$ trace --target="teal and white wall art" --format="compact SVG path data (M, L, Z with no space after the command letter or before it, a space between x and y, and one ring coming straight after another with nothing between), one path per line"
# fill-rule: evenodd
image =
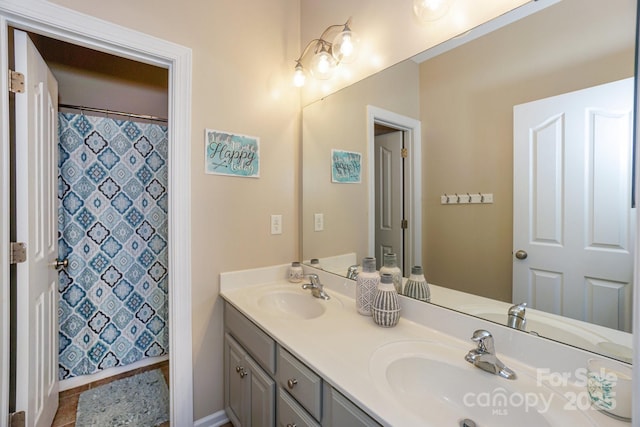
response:
M361 183L361 167L362 157L361 153L355 152L332 149L331 152L331 174L333 183Z
M214 130L206 129L205 134L205 173L210 174L258 178L260 174L260 161L259 138L251 136L230 133Z

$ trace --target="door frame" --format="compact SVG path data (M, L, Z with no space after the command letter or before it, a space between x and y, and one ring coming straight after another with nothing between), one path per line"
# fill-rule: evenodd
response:
M193 425L192 325L191 318L191 169L191 98L192 56L191 49L41 0L0 0L0 44L3 52L8 52L8 26L34 32L56 39L168 69L169 73L168 139L169 145L169 209L169 266L168 270L169 296L170 399L170 425ZM7 54L0 56L0 181L0 416L0 425L6 424L9 404L9 266L8 261L10 231L9 200L10 179L9 172L9 120L8 59Z
M405 146L408 150L410 161L405 163L405 176L409 177L405 182L405 199L406 213L410 232L406 233L405 255L409 261L408 266L422 265L422 187L421 121L371 105L367 105L367 140L369 213L368 218L368 253L375 254L375 169L374 165L375 155L375 123L379 123L389 127L406 132Z

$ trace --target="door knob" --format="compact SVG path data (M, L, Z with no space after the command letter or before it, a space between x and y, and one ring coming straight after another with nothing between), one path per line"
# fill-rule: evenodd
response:
M519 250L515 252L515 257L520 260L523 260L527 258L528 256L527 252L523 250Z
M57 259L54 263L54 268L57 270L66 269L68 266L69 262L67 258L66 258L63 260Z

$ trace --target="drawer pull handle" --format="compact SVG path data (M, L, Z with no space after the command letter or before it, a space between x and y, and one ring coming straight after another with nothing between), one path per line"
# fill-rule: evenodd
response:
M298 382L296 379L290 379L287 381L287 385L289 389L293 389Z

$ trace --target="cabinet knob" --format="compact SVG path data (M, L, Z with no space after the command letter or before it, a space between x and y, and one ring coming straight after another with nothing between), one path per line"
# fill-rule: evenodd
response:
M296 427L298 426L294 423L292 424L290 423L285 426L287 427Z
M239 373L240 377L243 378L247 375L247 373L244 368L245 367L240 366L236 366L235 370L236 370L237 373Z
M287 381L287 385L289 389L293 389L297 383L298 383L296 379L290 379Z

